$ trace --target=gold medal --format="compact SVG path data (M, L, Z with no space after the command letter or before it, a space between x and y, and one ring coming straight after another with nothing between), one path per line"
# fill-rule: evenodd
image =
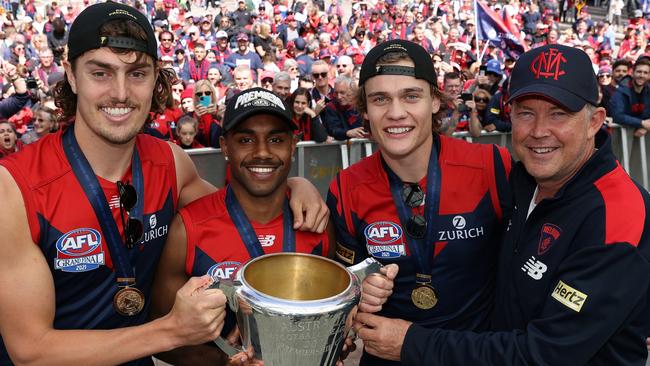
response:
M421 309L426 310L433 308L438 302L438 298L435 291L433 287L428 285L420 284L412 290L411 297L413 304L417 307Z
M143 293L139 289L132 287L127 286L122 288L115 294L113 302L114 307L118 313L124 316L133 316L138 314L144 309L145 299Z

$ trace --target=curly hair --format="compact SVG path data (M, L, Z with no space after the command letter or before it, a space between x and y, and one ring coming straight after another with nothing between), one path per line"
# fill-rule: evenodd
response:
M165 109L167 105L173 104L173 96L171 90L171 86L176 76L173 70L162 68L155 60L154 68L157 75L152 98L151 108L151 112L158 113L162 113ZM67 75L56 84L53 90L56 106L61 109L61 113L60 117L65 120L72 118L76 115L77 105L77 95L73 92ZM100 29L99 36L126 37L147 41L147 36L144 30L136 23L130 20L114 20L105 23ZM111 51L118 54L127 54L134 52L138 55L134 63L140 62L149 55L143 52L111 47ZM75 63L76 59L69 60L71 67L73 73L76 67Z

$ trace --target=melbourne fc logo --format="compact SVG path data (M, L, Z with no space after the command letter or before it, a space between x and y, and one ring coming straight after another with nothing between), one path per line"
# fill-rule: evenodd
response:
M548 251L551 245L560 237L561 233L561 229L557 226L553 224L547 223L542 226L540 238L538 245L538 255L541 255Z
M101 244L101 235L97 230L90 228L80 228L68 232L60 237L56 242L57 256L54 260L54 267L65 272L84 272L96 269L101 265L105 265L105 259Z
M558 77L564 75L565 71L562 68L562 64L567 62L567 60L559 50L551 47L547 52L541 52L538 56L534 58L530 65L530 68L537 80L541 77L547 78L552 78L557 81Z
M402 232L402 228L393 222L383 221L381 222L375 222L365 228L364 233L366 240L368 253L374 257L379 258L395 258L406 255Z
M207 274L211 276L211 278L215 280L234 279L237 272L241 266L241 262L228 261L215 264L208 269Z

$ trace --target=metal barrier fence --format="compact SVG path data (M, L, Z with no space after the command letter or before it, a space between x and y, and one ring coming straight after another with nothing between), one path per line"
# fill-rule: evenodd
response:
M312 142L301 142L297 144L297 148L292 161L290 176L298 176L307 178L314 184L325 198L330 182L338 172L374 152L376 146L368 139L352 139L347 141L323 144ZM614 124L610 124L614 152L627 172L648 191L649 187L646 148L646 137L633 137L633 130ZM220 149L202 148L187 151L196 165L201 177L218 187L223 187L225 183L226 164ZM496 144L507 147L512 153L510 134L497 132L483 132L481 136L476 138L471 137L467 132L461 132L453 135L474 143Z

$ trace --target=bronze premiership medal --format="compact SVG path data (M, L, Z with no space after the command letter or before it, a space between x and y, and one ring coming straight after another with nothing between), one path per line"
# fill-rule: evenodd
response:
M427 310L432 308L438 303L438 298L434 288L429 285L423 284L419 284L412 290L411 297L413 304L420 309Z
M126 286L121 288L115 295L113 301L114 307L118 313L124 316L133 316L139 314L143 310L145 302L144 294L138 288Z

